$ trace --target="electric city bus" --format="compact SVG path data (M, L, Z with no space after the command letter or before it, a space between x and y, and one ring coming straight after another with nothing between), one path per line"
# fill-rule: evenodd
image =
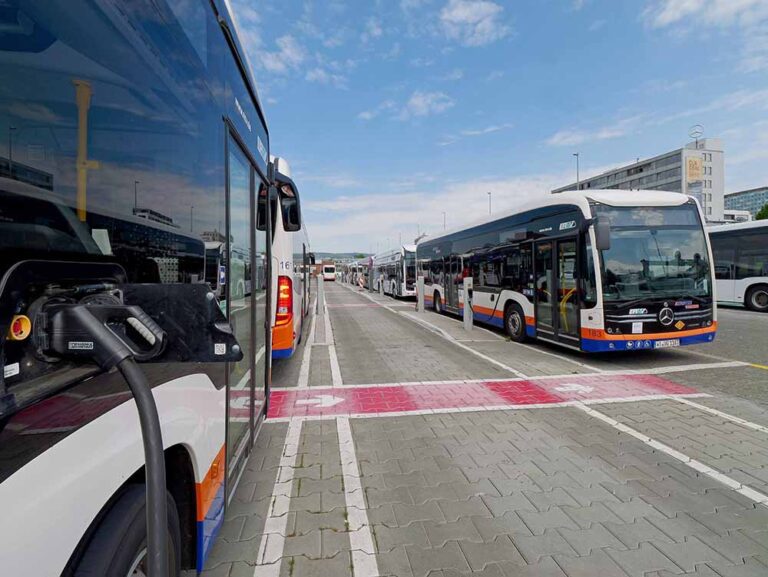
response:
M146 498L158 477L145 464L139 408L122 374L100 356L107 340L75 340L80 313L97 320L86 328L110 336L109 342L131 343L157 407L164 445L159 447L166 471L168 574L176 577L185 569L202 571L265 414L271 353L268 320L269 211L254 199L291 197L288 228L301 226L298 193L271 178L269 135L253 79L226 0L162 0L117 3L107 0L10 1L0 11L0 133L0 279L0 478L2 574L16 576L147 575Z
M383 285L383 292L394 297L412 297L416 295L416 245L406 245L398 248L380 253L373 257L373 270L372 274L373 290L377 292L381 289L379 284Z
M299 231L285 225L290 221L289 212L293 198L286 194L277 199L278 210L273 211L272 265L276 272L272 280L272 294L276 294L274 314L272 316L272 359L291 358L301 340L304 320L309 311L310 295L310 281L309 274L311 256L309 240L304 222ZM288 163L282 158L273 158L277 182L290 185L287 190L297 190L291 179Z
M718 302L743 305L752 310L760 312L768 312L768 220L738 223L712 227L708 230L714 256L714 265Z
M471 307L474 321L504 328L512 339L519 342L534 338L587 352L651 349L710 342L714 339L717 324L711 268L712 257L699 206L693 198L678 193L651 191L620 192L607 190L552 195L520 210L428 239L416 245L420 274L425 277L425 303L436 311L464 315L465 309L462 285L464 277L472 277Z

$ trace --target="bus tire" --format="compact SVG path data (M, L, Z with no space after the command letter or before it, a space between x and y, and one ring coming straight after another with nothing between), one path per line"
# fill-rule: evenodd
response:
M146 546L147 533L145 512L146 498L146 486L130 484L105 515L94 532L74 573L74 577L129 577L134 574ZM167 492L168 512L169 567L169 577L179 577L181 569L181 532L178 512L173 498Z
M749 288L745 300L746 307L757 312L768 312L768 285L757 285Z
M526 341L527 337L525 321L525 317L521 308L517 303L510 303L505 307L504 318L505 332L513 341L521 343Z
M442 305L440 296L439 292L436 291L433 296L433 311L439 314L442 313Z

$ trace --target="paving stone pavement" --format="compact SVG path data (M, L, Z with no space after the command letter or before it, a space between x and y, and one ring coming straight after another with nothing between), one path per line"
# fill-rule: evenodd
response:
M640 442L571 408L559 409L463 413L352 421L370 522L373 526L381 575L404 577L479 575L510 576L529 575L576 576L713 575L768 575L768 508L760 506Z

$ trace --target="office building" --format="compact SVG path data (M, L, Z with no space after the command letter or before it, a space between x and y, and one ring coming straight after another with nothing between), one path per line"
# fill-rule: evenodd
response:
M579 180L578 190L600 189L649 190L662 190L690 194L698 199L708 221L722 222L724 218L724 154L721 139L707 138L692 142L681 148L605 172L599 175ZM578 189L575 182L552 191L558 193Z
M760 209L768 203L768 186L757 188L725 194L725 208L733 210L744 210L749 211L753 219L755 218Z

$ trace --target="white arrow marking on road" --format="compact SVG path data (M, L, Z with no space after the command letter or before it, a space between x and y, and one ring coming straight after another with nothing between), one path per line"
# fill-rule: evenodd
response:
M325 408L334 406L339 403L343 402L346 399L328 395L320 395L315 397L304 399L300 399L295 402L296 405L315 405L321 408Z
M593 392L594 388L590 386L576 384L574 383L569 383L555 388L555 390L559 392L569 392L588 393Z

